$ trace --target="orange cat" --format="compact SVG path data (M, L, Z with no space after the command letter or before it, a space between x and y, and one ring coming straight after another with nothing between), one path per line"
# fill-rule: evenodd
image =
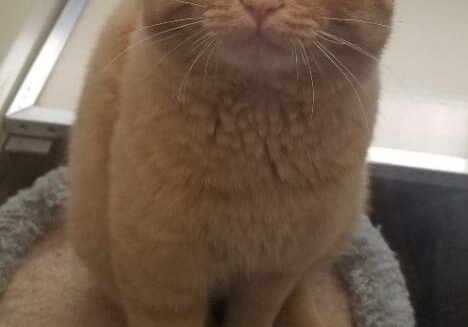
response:
M223 327L271 327L288 298L299 295L308 275L334 259L352 233L357 217L364 211L366 195L366 151L371 140L377 105L379 87L377 62L389 33L393 0L192 0L138 0L125 2L106 27L92 62L73 135L70 160L71 196L69 211L71 235L77 251L102 287L124 308L130 327L202 327L207 323L213 298L226 299ZM300 306L293 311L298 321L307 321L300 317Z

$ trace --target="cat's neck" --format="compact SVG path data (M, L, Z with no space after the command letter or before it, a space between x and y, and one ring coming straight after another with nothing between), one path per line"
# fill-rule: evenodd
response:
M193 110L189 104L194 97L198 102L206 102L210 108L214 108L218 102L226 105L238 103L251 104L252 108L261 106L265 108L276 105L288 107L295 107L312 111L329 107L350 98L366 97L365 92L373 93L374 87L368 88L367 84L376 83L377 66L367 63L360 68L358 64L353 66L354 80L346 79L336 67L323 65L320 70L310 72L306 69L287 71L247 71L235 67L219 64L214 61L211 66L201 63L192 66L193 61L183 62L169 56L162 61L158 58L164 57L164 52L159 51L156 47L146 46L132 53L130 67L131 75L139 77L131 85L140 85L143 80L147 81L151 86L148 92L156 91L189 113ZM351 105L356 106L359 101L353 101Z
M348 152L364 151L370 137L375 116L378 83L376 77L361 81L366 93L361 94L358 102L356 94L342 81L336 80L329 75L317 76L312 86L310 79L282 74L268 76L259 74L245 75L225 71L216 76L204 73L203 69L195 70L188 74L188 68L168 59L165 64L156 67L152 64L153 58L146 52L132 54L127 65L123 83L123 112L128 124L141 136L141 140L151 138L160 150L171 154L166 156L186 161L190 167L197 166L202 171L210 171L210 183L224 183L228 174L218 168L244 171L242 175L228 181L230 185L250 185L269 178L276 173L271 168L273 162L282 175L281 180L297 185L317 177L314 170L296 171L295 165L327 167L331 165L349 165ZM224 162L212 168L212 162ZM349 146L349 151L343 151L343 145ZM183 79L190 74L190 79ZM353 142L359 145L350 146Z
M174 93L179 102L191 95L207 101L215 101L221 97L236 99L246 99L253 98L257 102L297 102L309 106L315 105L319 106L328 104L331 99L348 95L356 96L356 90L363 91L361 85L366 84L366 79L373 77L375 70L373 65L367 65L361 70L358 65L354 65L353 77L345 78L336 67L323 65L320 70L308 71L304 66L297 70L273 70L269 71L261 70L256 71L246 70L231 66L214 64L208 68L203 62L193 66L188 63L182 63L168 60L166 64L157 68L159 76L170 76L171 81L165 85L168 89L168 94Z

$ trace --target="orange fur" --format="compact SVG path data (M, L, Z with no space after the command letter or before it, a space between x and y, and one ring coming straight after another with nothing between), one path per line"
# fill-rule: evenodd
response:
M228 327L271 327L288 297L292 304L310 274L333 260L352 233L355 222L364 209L366 194L365 154L371 140L379 90L377 61L390 30L369 23L389 24L392 0L287 0L284 7L263 24L261 37L252 39L257 27L239 3L225 0L198 0L197 5L174 1L142 0L123 4L107 27L94 57L73 135L70 164L72 190L69 210L71 235L78 253L88 265L102 287L123 306L131 327L162 326L204 326L208 320L210 304L214 297L226 298L227 304L224 325ZM338 44L318 31L339 35L372 53L366 56L354 48ZM332 64L327 56L329 48L353 72L354 77L343 78L344 67ZM183 27L188 17L206 20ZM340 17L360 20L335 20ZM151 38L156 33L165 39ZM302 312L296 307L295 316Z

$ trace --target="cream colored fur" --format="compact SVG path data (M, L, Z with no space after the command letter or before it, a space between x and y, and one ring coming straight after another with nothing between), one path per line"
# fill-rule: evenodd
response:
M351 66L362 91L353 89L336 68L324 57L320 59L313 87L307 74L300 74L276 57L271 69L264 63L248 65L234 55L218 56L212 66L192 65L193 56L188 61L189 47L166 56L168 46L142 42L132 47L143 24L178 17L158 1L142 1L144 8L137 2L126 2L107 25L92 62L73 135L70 160L71 198L69 209L70 230L76 251L89 268L97 282L124 310L131 327L203 327L210 321L210 307L214 298L226 298L227 304L224 327L270 327L290 319L293 326L326 326L319 298L310 286L315 275L334 260L352 233L355 223L365 206L366 192L365 154L370 142L376 113L379 86L376 62L348 48L342 51L344 63ZM320 8L319 13L338 14L338 9L370 20L388 22L391 14L391 1L364 0L359 5L349 1L322 1L302 0L297 5L309 2ZM379 55L389 32L359 25L353 32L369 51ZM203 0L203 4L210 7L214 0Z

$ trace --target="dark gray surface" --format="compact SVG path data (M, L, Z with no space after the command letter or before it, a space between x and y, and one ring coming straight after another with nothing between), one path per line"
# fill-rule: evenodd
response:
M420 185L388 180L373 180L373 212L374 222L382 226L383 233L392 247L399 255L408 283L413 302L417 313L418 327L466 327L468 323L468 194L467 190Z
M13 195L19 190L27 187L31 185L37 177L41 176L55 167L59 166L63 161L65 151L63 142L55 142L49 155L39 155L35 154L0 151L0 205L5 202L7 198Z

